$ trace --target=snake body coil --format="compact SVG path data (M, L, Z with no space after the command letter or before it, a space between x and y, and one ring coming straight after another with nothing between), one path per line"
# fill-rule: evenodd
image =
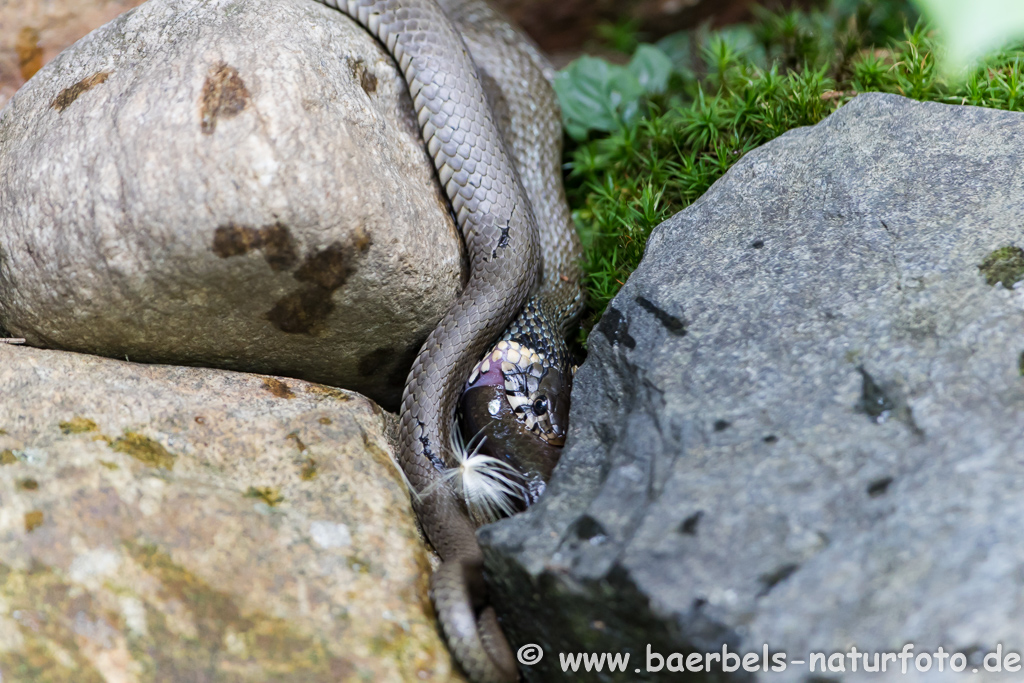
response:
M318 0L350 16L373 34L395 59L409 87L425 143L452 206L468 252L471 270L466 288L427 339L412 366L402 399L400 462L414 491L414 504L423 528L443 562L431 579L431 592L448 644L470 678L478 683L515 681L518 668L492 608L486 606L482 576L482 554L464 503L443 475L456 404L474 365L502 332L548 349L547 360L568 363L559 329L567 326L580 307L579 242L572 226L561 183L561 123L550 81L554 72L534 45L481 0Z

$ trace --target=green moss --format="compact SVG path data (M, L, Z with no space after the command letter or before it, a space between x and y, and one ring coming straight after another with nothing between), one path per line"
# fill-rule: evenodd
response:
M350 570L359 574L368 574L372 573L372 568L369 562L365 558L355 555L351 555L346 558L346 563Z
M276 378L266 377L263 380L263 387L273 395L279 398L292 399L295 395L289 386L284 382Z
M77 416L66 422L60 422L59 426L62 432L66 434L74 434L91 432L97 430L97 425L93 420Z
M1014 246L1006 246L990 253L978 267L985 278L987 285L1002 283L1005 288L1011 289L1015 283L1024 278L1024 250Z
M24 527L26 532L29 533L33 531L44 523L44 512L37 510L28 512L24 514Z
M60 661L51 645L43 638L38 637L22 628L23 645L16 651L4 653L0 658L0 668L15 681L31 681L35 683L103 683L104 679L93 667L82 661L79 666L69 667Z
M9 465L17 463L18 459L12 450L6 449L0 452L0 465Z
M115 463L109 461L101 460L100 459L99 464L109 470L118 470L119 466Z
M390 453L381 448L365 431L362 434L364 447L366 451L373 459L375 463L385 468L385 470L393 473L395 477L400 480L400 476L395 466L395 462Z
M566 149L568 198L585 247L584 276L589 308L583 327L590 328L641 260L651 229L692 203L746 153L793 128L815 124L863 91L894 92L914 99L1024 111L1024 45L1013 45L992 56L958 83L943 82L935 68L935 35L928 26L918 21L910 3L893 0L868 0L856 3L832 0L819 10L756 11L754 22L717 31L702 29L667 37L656 44L672 61L673 71L664 90L644 94L636 107L627 103L617 109L618 123L608 132L600 132L609 112ZM639 43L619 33L608 33L612 45L630 49ZM572 93L571 75L584 71L565 69L560 98ZM572 122L576 129L588 127L577 119Z
M79 651L76 635L68 626L74 623L76 615L93 607L89 597L73 593L60 576L44 566L35 563L28 571L15 570L0 564L0 597L9 613L23 615L17 620L22 643L19 647L0 652L0 671L12 681L31 681L35 683L101 683L105 680ZM106 622L118 624L116 616L104 615Z
M390 624L387 631L370 639L369 646L370 653L377 658L383 658L398 660L416 651L417 647L421 645L416 638L397 624Z
M22 479L18 483L19 488L28 491L34 491L38 490L39 486L38 482L34 479L30 478Z
M312 458L307 458L304 462L300 471L301 480L308 481L315 479L318 475L318 468L316 460Z
M110 447L115 451L124 453L151 467L155 467L172 470L177 456L169 452L159 443L145 436L127 430L124 436L117 439L110 443Z
M351 394L343 390L328 386L319 384L307 384L305 389L306 393L333 399L343 402L351 402L353 398Z
M278 489L268 486L262 487L249 487L244 497L252 498L256 498L261 500L269 506L273 507L284 501L284 497L280 493Z

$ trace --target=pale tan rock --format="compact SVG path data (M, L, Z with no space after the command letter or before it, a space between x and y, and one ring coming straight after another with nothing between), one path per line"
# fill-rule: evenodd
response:
M336 11L306 0L152 0L87 36L43 68L0 113L0 326L36 345L141 361L221 367L294 376L357 390L389 407L396 407L414 352L460 290L464 270L461 243L420 136L406 88L391 59L365 31Z
M0 344L0 678L5 681L143 682L274 681L305 683L347 681L460 681L435 626L427 595L429 560L385 436L386 414L360 395L300 381L222 371L147 365Z

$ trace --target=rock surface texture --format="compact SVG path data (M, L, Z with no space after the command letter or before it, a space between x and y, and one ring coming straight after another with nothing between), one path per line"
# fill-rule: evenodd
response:
M590 337L588 359L576 377L568 445L545 496L531 511L481 531L491 572L513 644L539 643L548 655L528 672L529 681L558 679L558 652L631 652L627 674L574 674L574 680L680 680L681 673L646 672L646 646L662 654L729 650L786 653L788 660L807 660L810 652L898 652L909 642L920 652L962 652L979 669L987 651L1024 651L1024 381L1024 290L989 284L979 266L998 248L1024 245L1024 115L919 102L877 94L860 96L814 128L795 130L747 155L699 201L655 230L642 262ZM718 673L714 680L876 680L879 674L852 672L848 658L845 673L809 671L809 662L778 673ZM947 669L928 680L959 676Z
M437 632L427 595L429 563L400 474L391 459L384 412L359 395L311 383L223 371L134 364L82 355L0 345L0 679L7 681L141 682L248 681L461 681Z
M0 114L0 326L36 345L149 362L212 366L299 377L357 390L388 407L396 407L412 356L461 288L464 269L459 238L421 138L406 88L392 61L372 37L337 11L304 0L152 0L89 35L42 69Z

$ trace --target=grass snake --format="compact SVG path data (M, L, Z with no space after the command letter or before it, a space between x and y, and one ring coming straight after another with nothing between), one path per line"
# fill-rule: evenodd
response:
M431 578L431 595L449 647L470 678L477 683L515 681L517 665L492 608L487 605L482 574L482 555L464 496L449 478L455 409L471 375L478 384L500 372L505 389L502 408L535 438L537 448L558 444L563 435L571 372L564 337L582 304L579 264L580 246L565 199L561 175L561 119L551 82L555 72L534 44L483 0L318 0L350 16L376 37L392 56L407 82L425 144L451 205L468 252L471 272L465 289L426 340L414 362L403 395L400 419L400 463L412 488L415 509L424 530L443 562Z

